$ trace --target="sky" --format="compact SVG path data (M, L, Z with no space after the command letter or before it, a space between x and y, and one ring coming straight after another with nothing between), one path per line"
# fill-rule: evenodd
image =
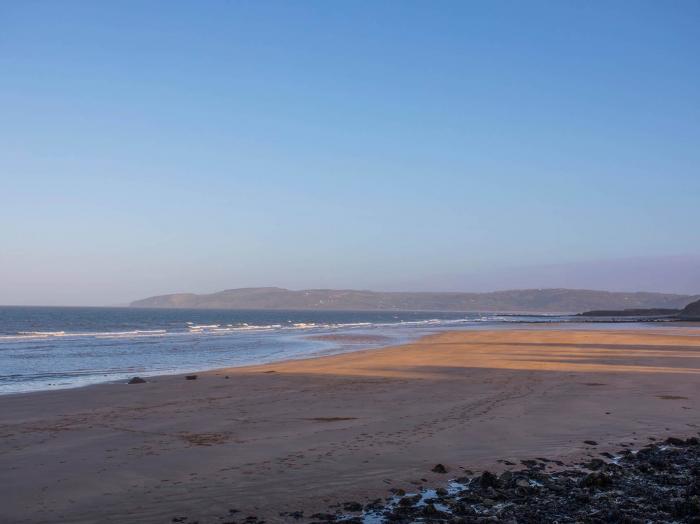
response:
M172 291L210 292L233 287L272 285L293 288L341 287L385 290L432 285L450 289L450 277L505 268L584 263L632 257L694 256L700 253L700 30L699 1L454 1L298 1L123 1L119 2L0 0L0 304L109 305Z

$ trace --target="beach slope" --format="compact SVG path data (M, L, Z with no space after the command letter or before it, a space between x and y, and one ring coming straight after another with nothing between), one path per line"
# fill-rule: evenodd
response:
M277 364L200 373L196 381L179 376L157 377L144 384L107 384L71 390L0 396L0 522L168 522L180 514L202 522L216 521L233 509L274 522L286 521L280 512L302 510L308 515L339 502L387 496L389 489L441 482L465 469L504 468L500 461L544 457L568 462L618 448L621 441L642 447L649 437L696 435L700 427L700 338L695 330L670 328L629 331L535 329L527 330L453 332L430 336L409 345ZM449 475L430 472L436 462L447 465Z

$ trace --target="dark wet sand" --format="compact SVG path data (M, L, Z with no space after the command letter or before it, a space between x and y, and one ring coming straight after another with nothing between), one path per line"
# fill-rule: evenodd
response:
M543 457L568 461L605 450L617 450L620 441L646 443L646 436L691 436L700 431L700 338L697 330L666 328L652 331L586 331L536 330L454 332L431 336L409 345L313 359L203 373L193 382L180 376L160 377L141 385L107 384L71 390L0 396L0 522L168 522L178 514L205 522L216 521L234 507L279 523L279 511L303 509L308 515L334 502L386 496L388 488L446 479L429 471L439 461L458 474L460 468L502 467L497 460ZM594 449L584 439L600 442Z
M311 340L358 344L386 344L390 339L389 337L381 335L363 334L326 334L322 335L314 335L306 337Z

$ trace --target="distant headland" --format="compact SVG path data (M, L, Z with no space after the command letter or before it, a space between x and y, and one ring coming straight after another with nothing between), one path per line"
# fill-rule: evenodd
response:
M681 309L650 308L614 310L596 310L588 311L578 315L583 317L628 318L650 320L700 320L700 300L689 304Z
M646 310L652 308L670 315L678 313L690 303L700 299L700 295L687 295L644 292L614 292L572 289L535 289L500 291L484 293L444 292L379 292L363 290L344 290L322 289L292 290L275 287L257 287L232 289L210 294L177 293L150 297L132 302L130 307L170 308L310 310L419 311L432 311L566 313L581 313L593 310L610 312L634 309Z

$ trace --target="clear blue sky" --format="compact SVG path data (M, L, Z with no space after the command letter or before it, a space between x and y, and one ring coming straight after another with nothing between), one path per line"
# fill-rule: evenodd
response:
M332 2L141 1L95 2L4 0L0 10L0 303L111 304L155 293L214 290L250 285L389 289L425 278L509 266L700 252L700 1L616 1Z

